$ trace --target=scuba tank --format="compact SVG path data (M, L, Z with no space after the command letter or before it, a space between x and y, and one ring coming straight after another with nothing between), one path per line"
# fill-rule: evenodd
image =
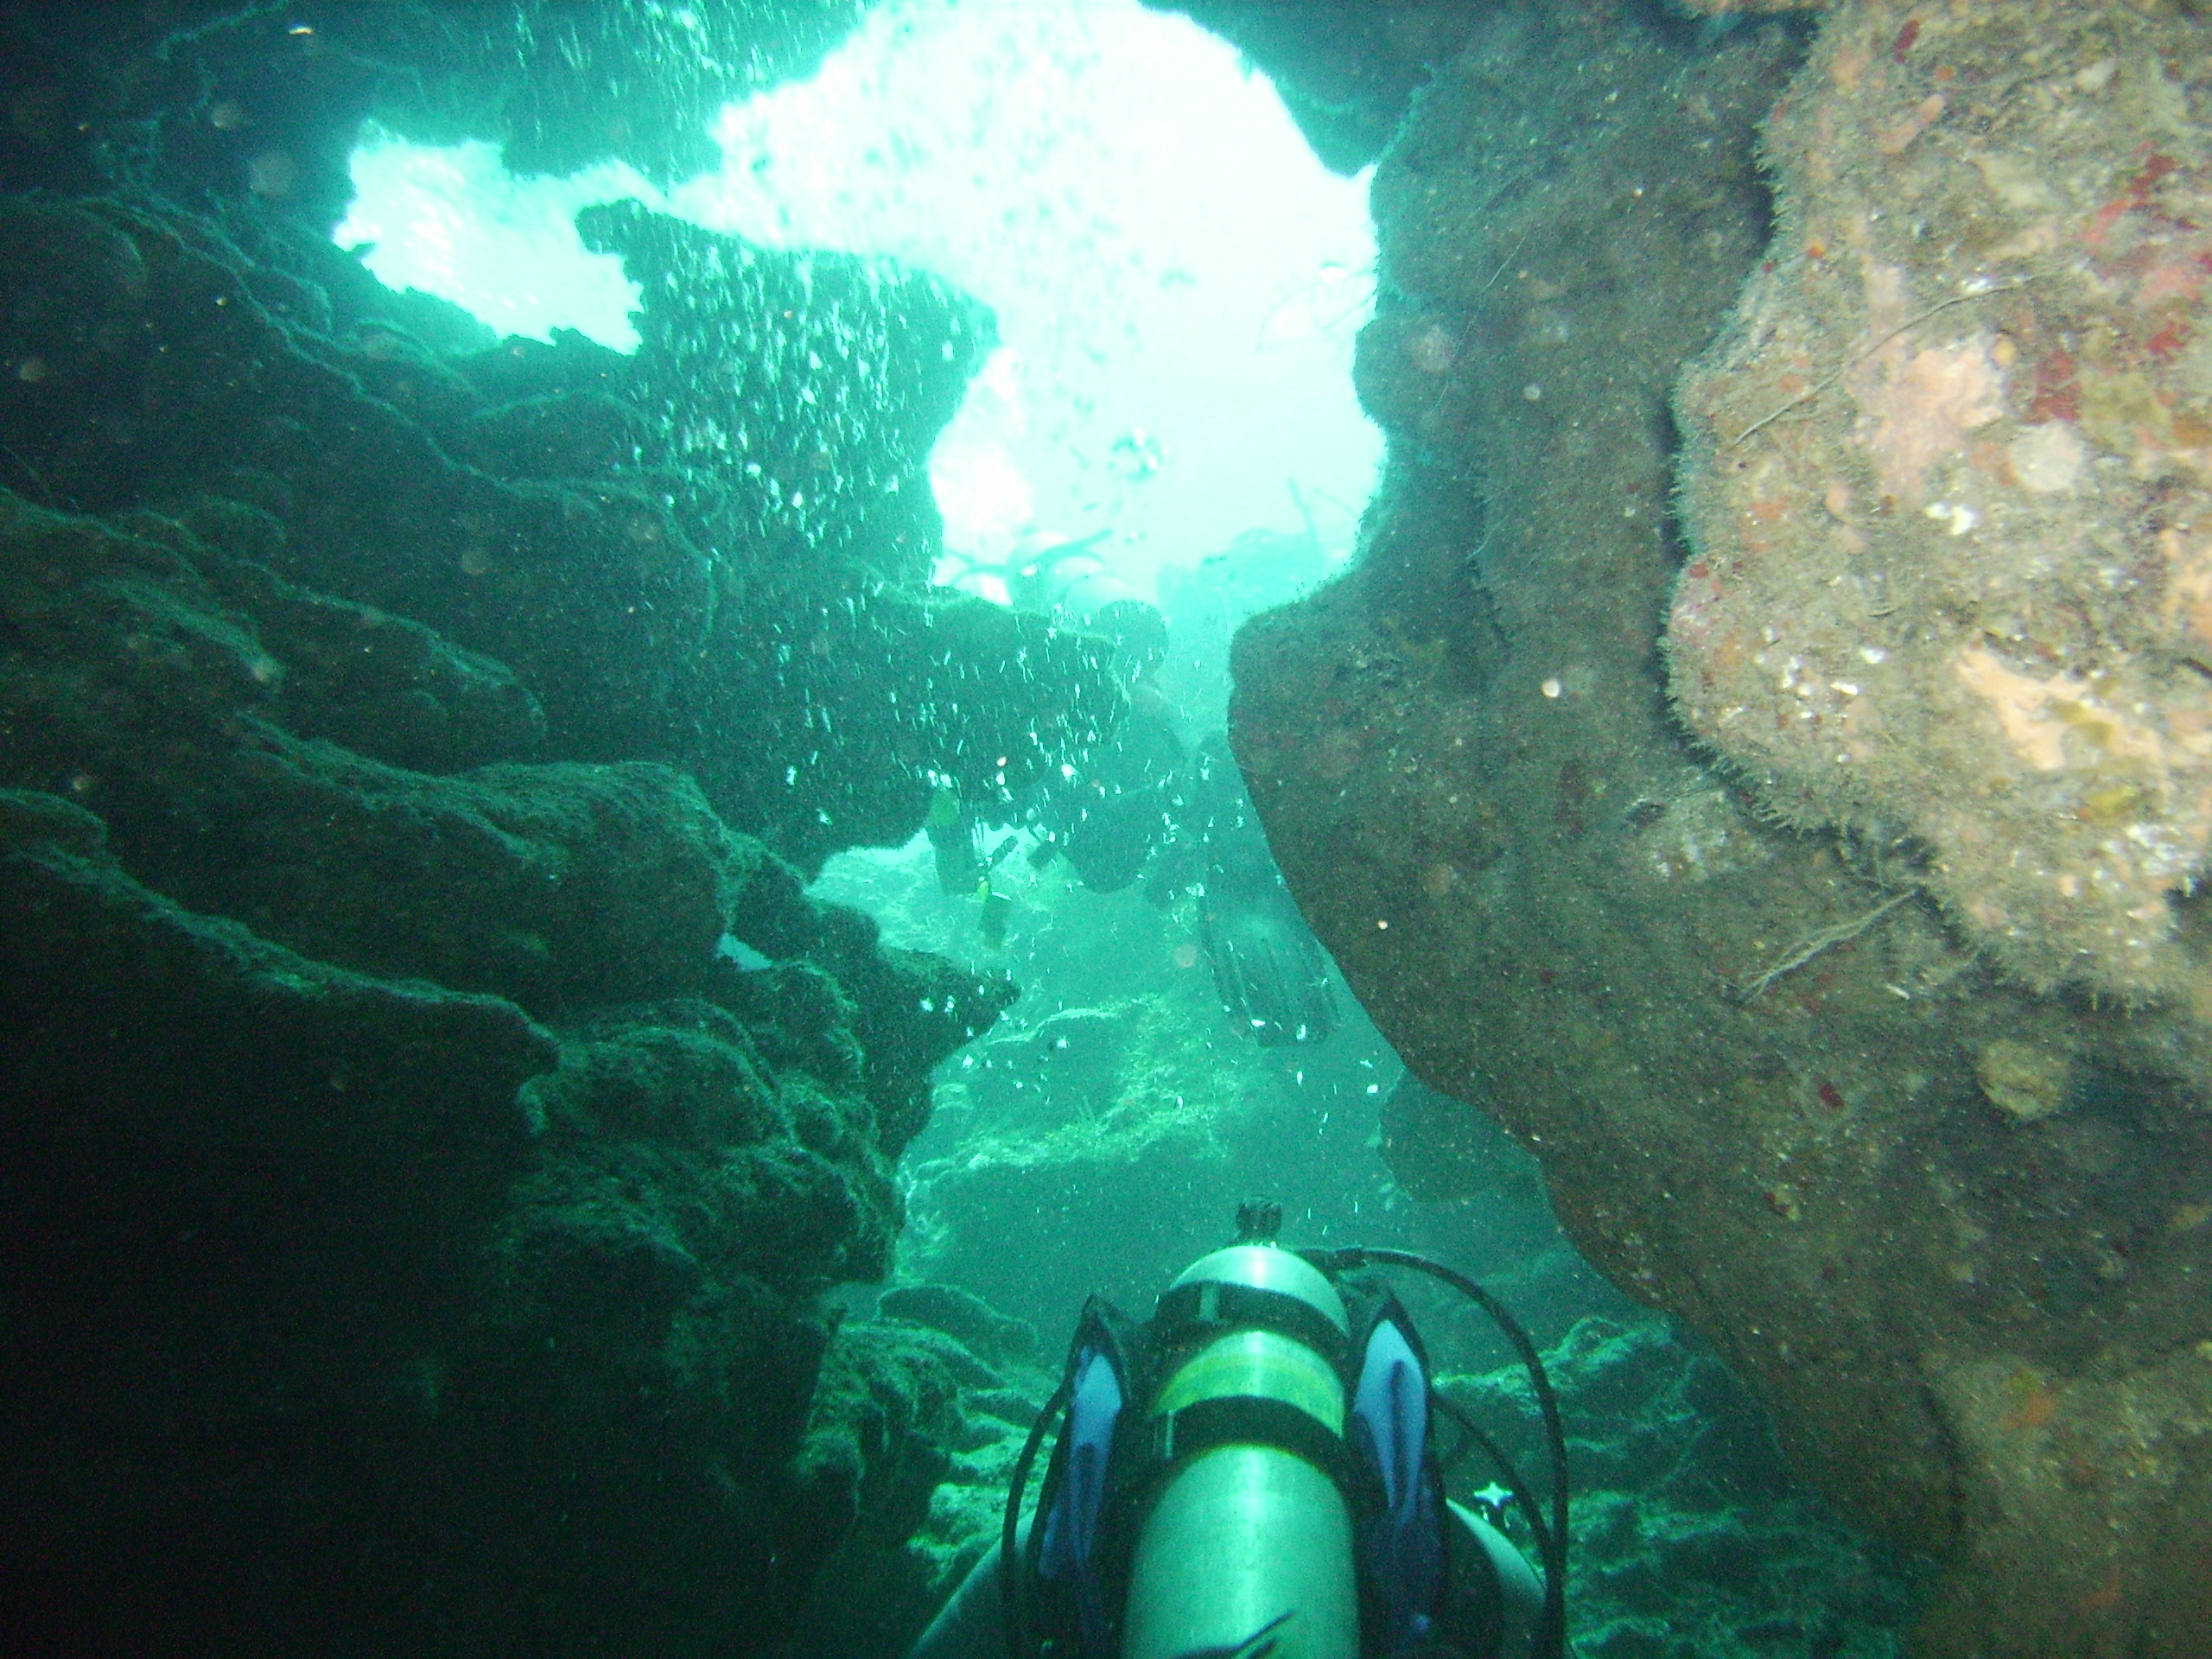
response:
M1199 1259L1163 1293L1151 1320L1138 1324L1094 1296L1083 1311L1062 1382L1015 1462L997 1550L985 1561L1001 1599L1000 1649L1010 1659L1559 1659L1563 1656L1567 1492L1563 1428L1548 1379L1525 1332L1478 1284L1427 1258L1389 1249L1292 1250L1277 1244L1278 1205L1241 1206L1238 1242ZM1427 1361L1408 1314L1368 1268L1407 1267L1450 1283L1496 1319L1529 1370L1553 1466L1548 1517L1493 1440L1430 1389ZM1476 1446L1488 1454L1536 1543L1541 1580L1498 1527L1446 1497L1444 1471ZM1038 1452L1056 1424L1059 1427L1032 1523L1022 1525L1024 1492ZM1433 1432L1440 1417L1459 1427L1458 1445L1440 1457Z
M1346 1407L1338 1365L1351 1332L1343 1299L1322 1273L1274 1244L1246 1243L1219 1250L1192 1264L1172 1284L1154 1323L1159 1382L1150 1406L1153 1440L1167 1474L1147 1507L1134 1542L1122 1627L1122 1659L1179 1659L1195 1651L1243 1654L1264 1638L1272 1659L1359 1659L1360 1628L1352 1516L1329 1466L1341 1460ZM1247 1325L1224 1318L1224 1300L1268 1314Z

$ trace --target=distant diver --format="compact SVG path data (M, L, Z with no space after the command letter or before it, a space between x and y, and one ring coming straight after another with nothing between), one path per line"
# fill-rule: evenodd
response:
M1181 734L1181 714L1160 686L1160 671L1170 652L1169 623L1159 608L1136 596L1096 551L1107 531L1075 538L1033 531L1005 566L969 568L998 571L1017 606L1096 637L1108 654L1107 671L1127 697L1127 713L1102 745L1015 800L966 803L941 788L926 822L942 892L978 895L981 937L991 949L1002 944L1012 901L991 877L1014 842L1011 835L986 848L989 826L1017 824L1034 837L1028 861L1037 868L1063 857L1087 888L1117 893L1143 879L1147 896L1162 907L1185 893L1196 896L1199 937L1225 1010L1262 1046L1321 1043L1333 1033L1337 1019L1329 961L1281 878L1224 737L1216 733L1189 750Z
M1279 1244L1281 1207L1262 1202L1240 1207L1236 1243L1205 1255L1177 1277L1141 1324L1093 1296L1083 1310L1060 1383L1016 1459L997 1540L912 1649L916 1659L1564 1659L1567 1502L1564 1431L1549 1382L1528 1335L1481 1287L1429 1259L1389 1249L1292 1249ZM1552 1466L1548 1504L1541 1507L1493 1440L1433 1390L1426 1353L1407 1311L1372 1268L1412 1268L1450 1284L1495 1319L1528 1369ZM1499 1476L1470 1508L1447 1497L1445 1478L1465 1454L1479 1446ZM1502 1529L1508 1497L1529 1529L1541 1578ZM1024 1515L1027 1483L1044 1440L1058 1430L1033 1515ZM1454 1445L1439 1451L1439 1419L1452 1424Z
M1199 868L1196 887L1200 935L1224 1005L1263 1046L1319 1043L1334 1030L1336 1014L1328 957L1306 922L1280 871L1224 736L1202 745L1186 786L1187 805L1181 821Z
M1262 1046L1318 1044L1331 1036L1338 1020L1328 957L1306 923L1274 861L1224 737L1211 739L1189 760L1163 718L1148 718L1140 704L1105 748L1001 810L1004 819L1020 822L1034 838L1028 856L1033 868L1063 856L1085 886L1099 893L1121 891L1144 877L1148 898L1163 907L1186 893L1194 899L1199 940L1225 1011ZM949 894L977 893L984 943L994 949L1002 942L1010 899L992 883L992 874L1020 837L1011 831L988 848L984 816L941 788L927 823L940 889Z

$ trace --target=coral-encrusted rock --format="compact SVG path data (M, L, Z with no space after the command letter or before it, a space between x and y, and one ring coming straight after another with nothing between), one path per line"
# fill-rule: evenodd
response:
M554 594L513 642L526 674L415 619L278 574L320 531L280 479L266 474L98 518L0 494L0 1423L12 1448L0 1491L0 1622L45 1651L322 1652L352 1641L388 1650L753 1652L772 1640L856 1514L892 1545L941 1459L942 1412L894 1414L849 1458L833 1421L808 1427L834 1284L885 1273L903 1211L891 1164L928 1115L930 1069L995 1017L1011 988L880 944L868 918L814 904L774 852L727 824L690 774L634 751L652 697L616 710L597 757L560 709L613 641L588 615L590 589ZM285 442L342 490L411 445L429 491L487 485L314 355L214 263L126 217L198 274L308 394ZM35 299L91 260L129 304L134 269L94 213L14 209L0 232ZM97 421L106 358L68 359L69 326L53 326L62 392ZM908 655L919 674L988 640L946 613ZM66 477L70 434L22 426ZM650 629L630 637L632 671L663 670ZM179 467L200 441L188 429L149 441ZM324 541L323 577L368 571ZM905 785L880 753L840 758ZM742 753L750 734L734 721L713 747ZM423 608L454 616L421 567ZM470 403L429 365L429 392Z
M1096 643L976 599L923 589L939 531L925 477L926 450L979 354L988 319L943 284L859 261L823 268L843 284L834 330L801 303L805 262L632 210L601 210L592 221L646 282L645 350L629 359L570 337L554 348L522 341L448 362L393 323L396 299L328 246L287 251L314 282L256 265L202 224L107 201L60 207L0 199L0 461L40 499L99 512L156 507L226 555L317 594L435 628L461 660L496 662L542 715L549 759L667 760L690 771L716 810L808 868L844 846L903 841L920 827L933 770L973 797L1024 785L1109 724L1118 705ZM412 765L493 757L440 751L435 730L393 736L372 752ZM713 424L686 388L710 363L721 365ZM645 435L644 459L607 439L609 428ZM830 334L874 342L840 357Z
M1895 1654L1891 1630L1906 1618L1926 1565L1869 1559L1816 1503L1793 1491L1779 1466L1762 1415L1728 1371L1666 1320L1588 1318L1576 1324L1545 1357L1565 1422L1574 1492L1569 1605L1576 1654L1673 1659L1758 1650L1862 1659ZM1443 1375L1439 1387L1471 1420L1490 1430L1524 1477L1546 1463L1535 1404L1522 1371L1511 1367L1482 1376Z
M122 868L98 817L51 793L0 790L0 1302L9 1337L0 1415L12 1449L0 1479L0 1618L44 1651L326 1651L344 1638L405 1650L450 1638L475 1651L583 1652L620 1643L748 1652L772 1637L874 1487L895 1479L909 1495L875 1522L880 1543L913 1524L944 1432L924 1416L893 1420L854 1456L810 1443L807 1416L827 1327L816 1300L829 1284L883 1273L901 1211L889 1164L919 1111L914 1077L999 1005L994 989L893 962L846 988L805 962L740 976L705 995L603 1011L556 1032L503 999L334 966L173 902ZM734 929L770 941L819 933L832 960L861 961L874 938L754 884L730 893ZM918 1025L897 1007L917 990L963 1008ZM903 1052L864 1052L856 1021ZM654 885L641 868L635 902L641 923ZM315 929L341 946L334 906Z
M1930 1656L2192 1652L2205 1595L2201 1518L2212 1505L2202 1370L2176 1363L2211 1338L2212 1052L2189 1001L2155 1009L2030 990L1918 899L1910 838L1804 835L1773 826L1669 717L1660 633L1682 577L1664 512L1675 461L1669 394L1727 317L1771 230L1751 169L1754 127L1783 91L1802 22L1655 35L1644 10L1583 8L1580 31L1535 3L1500 6L1415 106L1375 180L1384 312L1362 337L1358 385L1390 436L1390 465L1352 572L1238 637L1233 738L1285 876L1376 1023L1426 1084L1494 1116L1541 1158L1562 1225L1610 1276L1692 1323L1773 1407L1785 1449L1853 1524L1953 1556L1928 1627ZM1885 34L1853 8L1829 12L1888 73L1968 23L2009 30L2010 7L1897 16ZM1461 1153L1450 1106L1394 1114L1387 1153L1411 1185L1448 1185ZM1981 311L1961 304L1925 325L1923 346L1973 337ZM2133 58L2116 51L2111 81L2057 77L2070 100L2114 93ZM1745 425L1815 385L1834 360L1746 409ZM2106 18L2114 30L2173 27L2175 16L2148 7ZM2056 98L2020 54L2015 100ZM1848 394L1840 382L1745 448ZM1834 596L1797 589L1777 630ZM1923 240L1940 250L1958 226L1930 216ZM1946 556L1955 518L1923 523ZM2055 449L2024 458L2046 480Z
M804 256L754 252L751 283L705 280L740 245L642 219L616 228L650 284L644 353L499 340L442 301L389 292L327 239L364 113L506 138L512 162L563 169L618 148L662 177L713 155L699 111L811 60L859 17L862 0L661 7L259 4L185 0L87 31L74 11L0 2L0 1622L12 1649L59 1653L756 1653L782 1639L815 1569L849 1532L881 1556L919 1522L959 1419L933 1342L848 1343L817 1399L838 1282L883 1274L902 1214L891 1165L928 1115L931 1067L995 1018L1011 988L880 944L868 918L810 902L790 865L918 828L936 771L974 793L1022 783L1110 720L1116 704L1096 644L976 601L926 593L938 532L923 468L988 330L978 307L936 282L844 261L834 325L810 304ZM689 377L720 374L709 432ZM778 466L745 470L755 434Z
M1766 137L1782 185L1775 256L1749 285L1732 328L1686 378L1676 403L1689 447L1682 496L1695 554L1676 593L1669 630L1675 703L1695 731L1748 772L1767 806L1795 823L1854 824L1916 836L1933 854L1924 880L1969 935L2032 984L2071 981L2133 998L2186 990L2201 978L2177 910L2212 849L2212 32L2185 13L2019 3L1956 16L1883 3L1840 9Z

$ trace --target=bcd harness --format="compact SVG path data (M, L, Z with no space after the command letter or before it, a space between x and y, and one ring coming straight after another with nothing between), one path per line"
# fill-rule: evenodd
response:
M1205 1453L1225 1446L1275 1447L1319 1469L1343 1496L1352 1521L1361 1659L1495 1653L1503 1606L1494 1567L1482 1551L1452 1548L1443 1470L1471 1446L1487 1452L1529 1527L1543 1569L1542 1607L1526 1650L1535 1659L1563 1656L1567 1497L1563 1432L1550 1383L1525 1332L1478 1286L1443 1265L1403 1251L1357 1249L1287 1252L1325 1276L1344 1304L1349 1331L1310 1300L1262 1285L1202 1278L1167 1290L1149 1321L1135 1322L1096 1295L1084 1307L1060 1383L1015 1464L1001 1539L1007 1650L1013 1659L1120 1659L1123 1597L1141 1517L1169 1483ZM1442 1280L1485 1309L1516 1348L1533 1384L1553 1467L1548 1518L1495 1442L1432 1389L1427 1351L1404 1306L1369 1267L1408 1267ZM1060 1431L1047 1465L1034 1519L1025 1537L1019 1524L1028 1478L1044 1439L1058 1421ZM1462 1437L1448 1459L1440 1459L1433 1429L1440 1414L1457 1424ZM1264 1629L1224 1655L1258 1659L1275 1648Z

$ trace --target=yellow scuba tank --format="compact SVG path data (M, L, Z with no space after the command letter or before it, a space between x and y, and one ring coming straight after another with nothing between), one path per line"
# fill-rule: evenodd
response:
M1294 1659L1358 1659L1360 1622L1352 1517L1330 1465L1342 1464L1346 1401L1340 1370L1326 1349L1351 1339L1344 1302L1325 1276L1296 1255L1269 1243L1241 1243L1208 1255L1181 1274L1162 1300L1163 1313L1181 1313L1167 1324L1149 1416L1155 1445L1170 1470L1141 1520L1132 1555L1122 1626L1122 1659L1185 1659L1194 1654ZM1243 1324L1233 1310L1260 1302L1308 1316Z

